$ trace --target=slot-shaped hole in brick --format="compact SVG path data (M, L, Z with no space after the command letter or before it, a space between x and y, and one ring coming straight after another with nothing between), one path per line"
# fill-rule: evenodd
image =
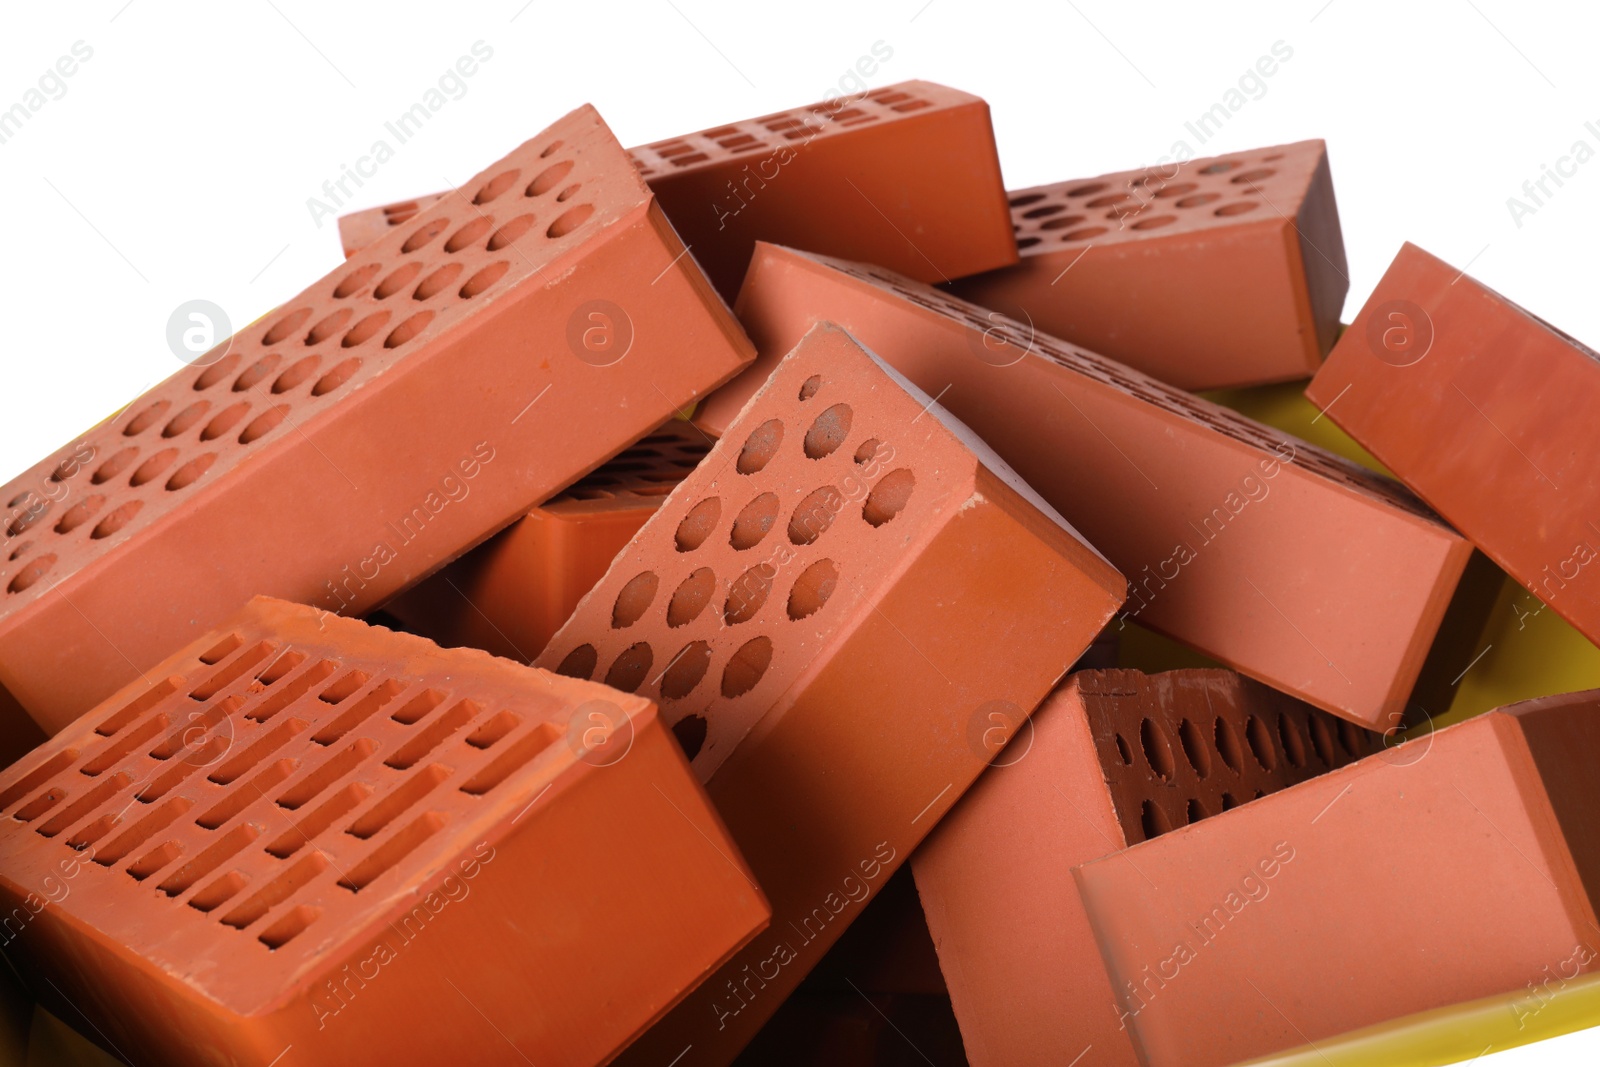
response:
M814 490L801 500L790 517L786 532L791 543L798 546L805 546L813 543L827 531L845 505L844 496L837 488L830 484Z
M784 425L779 419L769 419L751 432L739 454L735 466L739 474L752 475L761 471L777 454L784 437Z
M613 688L630 693L635 692L648 676L654 659L652 646L646 642L636 642L620 652L608 669L604 681Z
M531 214L525 214L510 220L493 233L485 245L486 250L492 252L498 251L518 241L531 230L537 218Z
M1306 766L1306 751L1304 738L1297 723L1288 715L1280 714L1278 721L1278 732L1284 755L1292 767L1299 768Z
M712 655L712 649L709 643L703 640L694 640L685 645L672 659L662 673L660 690L663 697L670 700L682 699L692 693L707 673Z
M116 452L99 465L91 476L91 484L101 485L116 478L129 468L140 453L138 446L129 446Z
M419 283L411 295L414 300L425 301L453 286L465 269L461 262L450 262L432 272Z
M371 340L384 330L392 317L389 311L377 311L361 320L344 335L340 343L343 348L357 347Z
M424 266L420 261L411 261L395 269L377 284L373 296L381 300L387 299L410 287L422 273Z
M509 261L501 261L484 268L469 278L459 291L459 296L464 299L470 299L489 289L509 271L511 265Z
M365 265L347 274L334 289L332 295L337 299L347 299L362 291L382 271L382 264L374 262Z
M426 246L450 227L450 220L441 216L432 219L414 231L403 243L400 250L404 254L411 254Z
M234 392L244 392L250 390L273 374L283 359L281 353L271 353L262 357L239 374L232 386Z
M551 223L546 232L549 238L558 239L566 236L578 229L594 214L595 208L590 204L581 204L568 209Z
M1164 782L1172 779L1175 769L1173 755L1170 742L1159 724L1147 717L1140 723L1140 733L1141 747L1149 767L1156 777Z
M304 345L314 346L332 338L345 329L354 316L354 311L347 306L336 310L313 325L304 338ZM274 391L280 392L284 390L275 389Z
M700 615L715 596L717 585L715 573L709 568L701 567L690 573L673 592L667 611L666 620L669 627L676 628L690 624Z
M1201 779L1209 778L1212 769L1211 748L1200 728L1190 718L1183 718L1179 725L1179 739L1186 758L1190 765Z
M678 552L691 552L700 547L715 529L720 518L721 508L720 498L710 497L697 503L680 522L675 532L675 544Z
M614 604L612 614L612 626L619 629L631 626L641 618L649 608L657 593L660 583L659 576L649 570L637 575L627 583L619 593Z
M894 519L908 504L915 487L915 475L909 468L901 468L884 475L873 487L863 505L862 512L863 517L872 527L880 527Z
M779 500L775 493L763 492L752 499L739 513L735 519L730 530L729 542L734 549L741 551L749 550L760 544L771 530L778 514Z
M1259 716L1251 715L1246 726L1246 739L1253 758L1262 769L1270 771L1277 767L1277 754L1270 731Z
M808 566L796 579L789 593L786 609L790 619L798 621L813 615L824 606L833 594L838 582L839 572L837 564L828 559L820 559Z
M520 169L512 169L501 173L479 188L472 199L472 203L477 206L482 206L492 202L510 190L519 180L522 173Z
M201 431L200 441L210 441L225 436L231 432L251 409L251 404L247 401L240 401L225 408L216 414Z
M573 170L574 164L569 160L565 160L543 169L528 185L525 190L525 195L529 197L538 197L558 187Z
M829 455L840 446L849 434L853 418L853 410L848 404L838 403L830 407L819 415L805 434L803 447L806 457L813 459L820 459Z
M771 592L776 574L776 567L769 563L762 563L748 569L731 583L723 611L724 621L730 626L747 622L754 618L766 602Z
M555 669L557 673L564 676L588 680L592 679L598 664L598 652L592 645L585 643L575 647L563 658Z

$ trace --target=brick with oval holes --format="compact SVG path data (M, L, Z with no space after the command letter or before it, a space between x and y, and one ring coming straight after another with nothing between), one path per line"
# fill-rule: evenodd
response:
M204 369L186 368L75 443L0 489L11 508L0 580L0 681L51 732L259 592L358 614L442 565L621 450L750 360L749 342L703 277L596 111L575 111L483 173L457 195L420 213L274 313L232 338L230 353ZM603 366L568 348L572 314L597 299L621 305L631 321L633 344L624 358ZM577 192L558 204L545 176L554 171Z
M765 245L759 248L736 309L767 364L821 318L839 323L974 430L1131 579L1127 615L1251 676L1369 728L1395 728L1471 548L1401 487L1328 453L1112 361L885 270ZM702 411L708 418L737 399L743 377L724 387Z
M1070 869L1350 762L1382 744L1378 736L1230 671L1210 669L1147 674L1130 670L1078 671L1052 695L912 858L912 870L973 1067L1019 1064L1068 1064L1092 1044L1094 1064L1137 1064Z
M986 763L987 754L967 743L967 719L977 709L1000 701L1032 709L1123 601L1124 579L967 430L840 330L823 324L803 338L699 467L677 487L551 642L538 664L657 699L774 906L775 936L755 941L624 1055L622 1062L661 1064L694 1045L679 1067L729 1061ZM762 988L749 1001L732 991L748 970L762 973Z
M1017 264L953 283L957 295L1127 364L1183 389L1203 389L1260 384L1309 377L1333 345L1349 281L1325 143L1313 140L1018 190L1009 196L1021 259Z
M510 1045L534 1063L580 1065L601 1062L767 923L768 906L657 710L649 701L468 650L442 650L424 639L260 597L228 621L71 725L0 778L0 904L8 918L6 953L54 1010L81 1009L107 1040L135 1063L269 1065L292 1045L297 1063L503 1062Z
M1377 457L1505 571L1592 641L1600 644L1600 448L1593 423L1600 406L1600 357L1590 348L1413 244L1403 247L1305 395Z
M1080 893L1132 1037L1150 1067L1209 1067L1251 1060L1403 1016L1537 986L1549 972L1592 970L1600 952L1600 889L1593 827L1600 814L1593 768L1600 755L1600 691L1586 691L1511 704L1396 747L1076 869ZM1441 887L1418 912L1418 887Z
M979 97L927 81L910 81L632 148L631 158L719 291L733 300L757 240L794 244L831 254L879 263L928 282L944 281L1018 262L987 104ZM340 217L340 239L348 256L446 194L433 194Z

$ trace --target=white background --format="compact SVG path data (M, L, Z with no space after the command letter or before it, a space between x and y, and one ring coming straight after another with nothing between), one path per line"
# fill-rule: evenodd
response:
M241 327L331 269L342 258L333 221L315 224L307 204L481 39L494 56L341 210L384 203L461 182L573 106L593 101L626 146L810 102L828 93L924 77L983 95L991 104L1007 184L1013 188L1156 162L1183 140L1200 155L1321 137L1328 141L1351 273L1348 320L1404 240L1413 240L1592 345L1600 341L1593 254L1600 221L1600 157L1585 164L1518 226L1506 203L1582 140L1600 152L1600 97L1593 51L1600 35L1595 5L1478 0L1287 0L1207 6L1186 2L823 2L790 6L706 0L336 4L294 0L238 0L232 3L92 0L77 4L9 4L0 41L0 111L18 102L79 40L94 53L0 149L0 291L4 316L4 416L0 418L0 478L17 473L179 368L165 341L168 315L188 299L213 300ZM1186 129L1281 40L1293 53L1205 145ZM1478 1060L1485 1065L1600 1061L1600 1036L1593 1032ZM843 79L878 41L893 54L863 86ZM1444 885L1417 888L1424 897L1451 891Z

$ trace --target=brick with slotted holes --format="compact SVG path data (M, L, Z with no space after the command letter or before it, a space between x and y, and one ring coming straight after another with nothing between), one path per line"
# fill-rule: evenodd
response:
M0 577L0 681L51 732L259 592L359 614L448 561L629 445L702 391L721 383L752 357L748 342L681 244L598 114L586 106L492 165L458 194L415 217L213 353L209 366L186 368L80 439L0 489L11 510ZM557 204L541 175L554 169L579 191ZM610 332L594 333L596 315L610 323Z
M1600 753L1600 690L1517 703L1402 744L1223 814L1077 868L1078 884L1126 1021L1146 1064L1197 1067L1236 1063L1405 1015L1523 988L1550 971L1591 971L1600 955L1600 853L1592 829L1600 815L1592 768ZM1437 886L1424 910L1407 905Z
M1227 670L1197 669L1150 675L1130 670L1076 671L1044 704L912 858L912 869L973 1067L1031 1063L1136 1064L1138 1060L1114 1003L1114 996L1070 869L1347 763L1378 747L1378 736Z
M514 1050L543 1065L600 1063L766 924L768 907L655 707L646 699L280 601L260 599L67 728L0 779L0 906L26 918L6 948L47 1006L81 1008L98 1031L135 1063L269 1065L292 1044L297 1062L501 1062Z
M802 340L700 466L673 492L549 645L538 664L657 697L774 906L774 937L756 940L624 1055L622 1063L665 1063L693 1044L679 1067L729 1062L983 766L987 754L968 735L985 708L1004 707L1018 719L1041 699L1123 600L1124 580L973 435L836 328L820 325Z
M759 249L736 309L761 354L755 366L769 365L818 319L836 321L967 424L1131 579L1128 615L1244 673L1367 727L1395 727L1471 548L1398 485L1314 447L1108 359L887 271L766 245ZM715 424L737 400L744 375L712 396L701 415Z
M633 148L631 158L719 291L733 300L757 240L773 241L882 264L926 282L944 281L1018 262L987 105L981 98L931 82L911 81ZM347 256L443 194L343 215L338 223Z
M1600 354L1421 249L1407 243L1307 390L1307 396L1516 580L1594 642L1600 642L1600 443L1593 425L1600 404Z
M1333 344L1348 284L1347 267L1325 143L1314 140L1013 191L1009 197L1021 258L1018 264L952 283L955 294L1110 357L1181 388L1197 390L1292 380L1312 375Z

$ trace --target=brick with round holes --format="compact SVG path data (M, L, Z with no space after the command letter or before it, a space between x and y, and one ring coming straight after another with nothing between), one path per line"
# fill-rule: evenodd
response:
M1367 727L1395 727L1469 555L1470 546L1400 487L1342 459L1113 361L887 271L764 244L759 250L736 308L767 366L820 318L840 324L968 425L1131 579L1127 615L1251 676ZM746 386L737 378L701 407L713 431Z
M1592 970L1600 954L1600 856L1592 829L1600 815L1592 768L1600 753L1600 690L1516 703L1406 743L1075 870L1082 897L1129 1028L1146 1064L1203 1067L1240 1062L1398 1017L1526 987L1550 969ZM1407 906L1428 894L1426 909Z
M51 732L259 592L359 614L442 565L624 448L752 358L748 342L681 244L596 111L574 112L266 317L234 336L205 367L187 367L103 424L0 489L10 508L0 580L0 681ZM539 178L555 168L579 191L558 205Z
M1301 379L1315 372L1334 342L1349 281L1346 260L1325 143L1313 140L1013 191L1009 200L1021 258L1017 264L953 283L952 290L962 297L1144 371L1179 388L1198 390Z
M1600 404L1600 357L1593 350L1415 245L1405 244L1307 392L1308 397L1509 574L1594 642L1600 641L1600 451L1594 431L1594 413Z
M633 148L632 160L720 293L733 300L757 240L799 245L825 253L879 263L927 282L945 281L1018 262L987 104L979 97L927 81L910 81ZM347 214L338 221L347 256L442 194Z
M824 323L802 339L711 452L646 524L536 662L658 699L774 908L774 937L757 939L625 1054L619 1062L664 1064L693 1043L679 1067L729 1062L980 770L987 757L967 732L984 708L1032 709L1123 600L1124 580L975 437L843 332Z
M1011 742L917 852L911 866L961 1028L969 1062L976 1067L1030 1063L1069 1063L1091 1048L1083 1064L1138 1064L1071 873L1072 867L1232 808L1365 755L1379 745L1378 736L1230 671L1206 669L1147 674L1131 670L1076 671L1023 726L997 719L991 728Z
M269 1065L291 1044L298 1063L499 1062L515 1051L540 1064L601 1063L766 924L769 908L657 710L647 699L280 601L257 597L218 630L170 657L0 776L0 907L28 917L6 948L49 1007L81 1009L105 1038L135 1063Z
M551 637L670 492L710 448L709 437L674 418L497 535L384 606L409 630L448 646L466 645L527 662L543 650Z

